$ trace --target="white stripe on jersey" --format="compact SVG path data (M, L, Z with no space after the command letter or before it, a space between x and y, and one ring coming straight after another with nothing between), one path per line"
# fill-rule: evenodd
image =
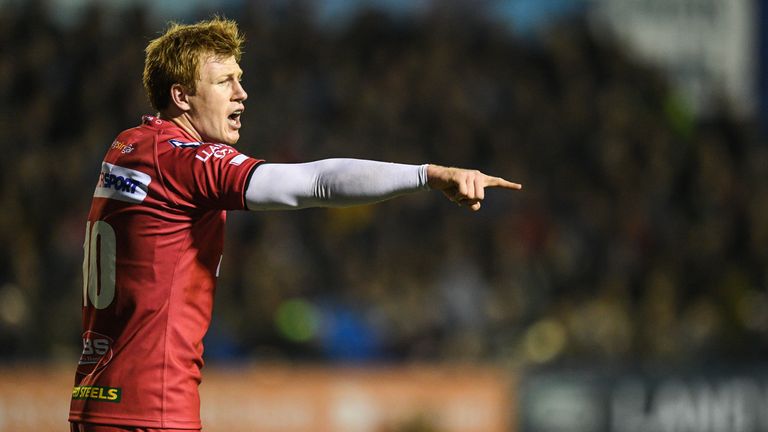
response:
M122 201L137 203L143 202L147 195L148 189L151 179L149 175L139 171L103 162L101 171L98 182L93 195L96 198L103 198L114 199Z
M232 159L229 163L229 164L237 166L241 165L244 161L245 161L250 158L249 157L243 154L239 154L233 158Z

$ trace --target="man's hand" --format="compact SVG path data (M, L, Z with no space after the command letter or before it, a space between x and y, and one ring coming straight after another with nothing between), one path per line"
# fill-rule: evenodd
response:
M517 190L522 189L522 185L508 181L502 178L489 176L479 171L433 165L429 165L427 169L428 184L431 189L442 191L448 199L463 207L468 207L474 211L479 210L485 195L485 187L497 187Z

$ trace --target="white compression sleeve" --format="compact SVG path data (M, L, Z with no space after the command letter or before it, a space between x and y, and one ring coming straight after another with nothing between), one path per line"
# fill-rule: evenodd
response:
M255 168L245 193L246 206L251 210L297 209L309 207L338 207L367 204L385 200L403 194L429 189L427 182L427 165L411 165L356 159L337 158L305 163L291 164L264 163Z

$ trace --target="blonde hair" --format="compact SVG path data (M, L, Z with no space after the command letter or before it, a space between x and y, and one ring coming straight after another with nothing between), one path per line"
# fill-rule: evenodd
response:
M239 62L242 53L241 49L244 39L237 26L236 22L218 17L189 25L184 25L172 22L161 36L149 42L145 50L146 55L143 76L143 84L151 104L156 110L161 111L168 107L170 100L170 87L177 82L191 92L195 91L195 83L199 76L201 62L205 55L224 58L232 56Z

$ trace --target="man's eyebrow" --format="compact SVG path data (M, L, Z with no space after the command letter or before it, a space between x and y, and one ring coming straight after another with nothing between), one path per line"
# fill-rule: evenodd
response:
M229 78L238 78L242 77L243 73L242 69L237 71L225 72L216 75L216 79Z

